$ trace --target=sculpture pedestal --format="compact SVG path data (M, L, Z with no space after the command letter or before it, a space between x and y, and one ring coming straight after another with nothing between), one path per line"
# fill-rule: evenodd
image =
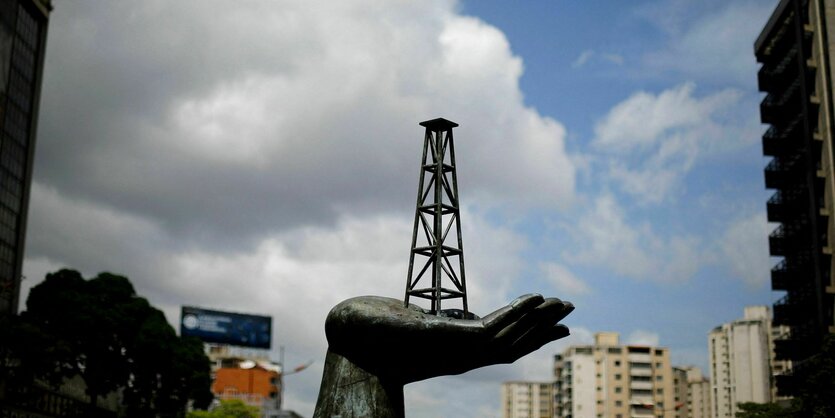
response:
M385 381L361 368L343 356L328 350L326 358L321 386L313 418L404 418L403 384Z

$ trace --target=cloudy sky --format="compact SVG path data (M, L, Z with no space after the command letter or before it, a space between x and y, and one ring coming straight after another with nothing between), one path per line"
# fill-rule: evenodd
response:
M345 298L367 294L401 297L404 289L423 132L417 122L442 116L461 124L455 131L470 306L483 315L524 293L536 292L571 300L578 309L565 320L574 334L514 364L418 383L405 388L409 417L500 417L498 394L502 380L549 379L552 356L569 345L589 342L594 331L618 331L624 341L669 346L675 364L707 365L707 331L719 324L741 316L744 305L771 303L777 297L769 289L763 167L753 42L777 0L527 1L446 0L428 1L108 1L56 2L50 25L28 233L24 295L49 272L68 265L90 276L104 270L124 274L176 325L181 304L274 316L274 346L285 345L288 366L314 360L313 367L288 379L287 406L309 417L314 407L326 345L322 324L329 308Z

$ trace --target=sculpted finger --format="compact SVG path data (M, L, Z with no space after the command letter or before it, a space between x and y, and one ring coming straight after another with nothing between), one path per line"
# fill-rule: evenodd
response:
M550 327L566 317L574 308L570 302L565 302L555 298L549 298L534 309L524 315L516 321L508 325L496 334L495 339L495 344L509 346L513 344L532 330L542 327Z
M565 337L570 334L569 329L565 326L561 324L553 326L538 328L533 330L515 342L506 352L503 359L503 363L510 363L514 362L520 358L537 350L548 343Z
M517 298L508 305L484 317L481 321L490 334L498 332L509 325L517 321L524 315L543 303L544 299L540 294L527 294Z

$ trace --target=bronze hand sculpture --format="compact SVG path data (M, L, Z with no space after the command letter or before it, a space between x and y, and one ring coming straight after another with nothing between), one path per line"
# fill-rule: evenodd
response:
M525 295L483 318L461 319L433 315L415 305L404 306L402 301L384 297L368 296L349 299L335 306L328 315L325 326L329 347L314 418L400 418L404 417L403 385L437 376L460 374L483 366L513 362L548 343L568 335L568 328L558 323L573 310L573 304L554 298L546 299L539 295Z

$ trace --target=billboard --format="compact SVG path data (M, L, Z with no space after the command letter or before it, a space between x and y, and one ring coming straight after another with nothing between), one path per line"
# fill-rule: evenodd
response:
M268 316L251 315L218 311L194 307L183 306L181 311L180 334L184 336L191 336L196 337L205 342L266 349L271 348L271 340L272 318Z

